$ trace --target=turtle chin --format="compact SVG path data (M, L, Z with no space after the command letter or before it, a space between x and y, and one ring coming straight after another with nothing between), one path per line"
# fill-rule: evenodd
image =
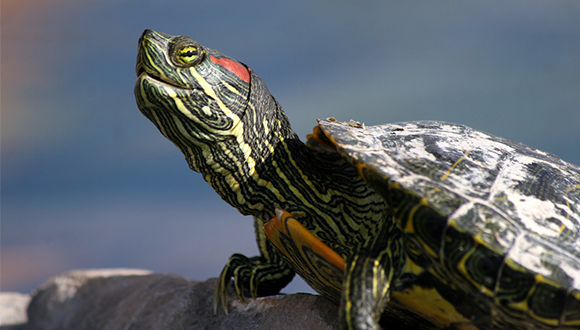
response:
M140 71L135 85L134 92L138 108L145 116L153 122L156 123L157 117L162 116L164 117L171 113L180 111L175 107L175 103L168 103L167 100L180 98L189 91L166 83L149 74L145 71Z
M226 140L237 133L236 128L245 112L241 116L231 115L221 109L219 103L199 89L178 87L157 79L143 70L138 77L134 91L137 104L141 112L158 127L165 136L165 130L160 127L160 120L165 123L174 122L176 127L182 127L178 134L166 137L178 145L180 141L189 140L196 140L195 144L203 143L208 145Z
M139 75L134 90L138 105L147 106L151 103L161 108L165 108L169 110L178 106L175 104L172 105L167 103L167 99L178 99L182 100L193 99L199 99L200 90L177 85L172 82L169 82L165 79L161 79L143 70ZM190 116L186 113L188 117Z

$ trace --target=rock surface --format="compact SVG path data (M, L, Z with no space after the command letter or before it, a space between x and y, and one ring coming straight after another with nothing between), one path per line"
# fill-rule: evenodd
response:
M322 296L300 293L288 295L278 295L253 299L247 298L245 304L236 298L229 299L228 316L221 309L216 315L213 310L216 279L198 282L173 274L155 274L144 270L126 269L75 270L50 279L30 296L14 293L0 293L0 330L65 330L170 329L174 330L205 329L242 329L338 329L338 307ZM391 308L386 311L381 320L381 326L392 330L413 329L434 329L433 325L399 308Z
M172 274L153 274L147 271L115 269L113 270L93 270L73 271L51 279L34 293L28 309L28 323L25 327L16 329L44 330L135 329L329 329L338 329L337 306L321 296L306 294L280 295L248 300L246 305L235 299L230 299L228 316L222 310L215 315L213 311L213 294L217 279L210 279L204 282L197 282Z
M30 296L19 293L11 292L0 293L0 329L5 330L11 330L24 329L27 320L26 313L26 309L30 301Z

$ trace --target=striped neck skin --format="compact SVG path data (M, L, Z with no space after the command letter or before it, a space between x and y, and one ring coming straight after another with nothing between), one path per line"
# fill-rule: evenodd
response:
M388 217L383 199L362 180L355 169L337 153L320 153L305 146L291 129L287 118L260 78L251 70L238 62L216 51L202 47L190 38L174 37L146 30L140 41L137 70L139 77L135 89L137 103L142 113L154 123L160 131L182 151L191 169L200 173L222 198L245 215L253 215L265 220L274 216L274 208L280 207L292 213L320 239L340 254L346 257L369 241ZM195 66L177 67L171 62L173 48L189 57L191 48L201 49L206 55Z
M207 144L205 153L197 151L190 145L187 149L181 148L191 169L201 173L203 177L225 201L236 208L243 214L271 218L274 214L274 207L281 207L280 203L276 203L273 198L267 198L273 205L266 205L264 195L271 195L271 190L280 184L280 178L273 179L270 172L281 170L272 163L273 155L283 148L289 151L300 153L307 149L290 127L288 120L281 107L270 94L262 80L252 71L250 71L250 87L249 99L238 123L225 138L216 143Z

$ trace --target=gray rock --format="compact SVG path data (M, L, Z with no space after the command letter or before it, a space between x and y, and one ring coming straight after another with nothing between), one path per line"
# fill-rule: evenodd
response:
M338 329L337 306L323 297L307 294L279 295L247 300L245 304L236 299L230 299L228 316L221 311L216 316L213 311L213 296L217 279L210 279L204 282L197 282L172 274L153 274L147 271L137 270L116 269L114 270L90 270L74 271L51 279L35 292L28 308L28 316L29 322L26 329L50 330L55 329L63 330L72 329L78 330L99 329L113 330L120 329L229 329Z
M213 313L213 296L217 280L212 278L204 282L193 281L174 274L154 274L149 271L130 269L75 270L51 279L34 292L32 297L20 294L0 293L0 330L64 330L73 329L78 330L101 329L107 330L126 329L208 329L338 329L337 306L322 296L300 293L289 295L278 295L253 299L246 298L246 304L235 298L228 299L228 316L222 311ZM381 320L383 327L393 330L422 329L434 330L433 325L401 308L394 306L388 308ZM27 315L23 312L27 307Z
M12 330L23 329L27 321L26 310L31 298L29 295L12 292L2 292L0 295L0 329L5 330Z

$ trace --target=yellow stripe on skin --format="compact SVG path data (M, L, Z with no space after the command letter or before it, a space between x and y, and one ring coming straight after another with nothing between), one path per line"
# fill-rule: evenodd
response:
M180 121L176 119L175 115L171 114L172 118L172 122L176 125L183 136L189 136L189 133L183 127ZM161 133L171 141L179 148L181 146L177 144L170 139L166 130L162 125L157 125L157 126ZM207 145L200 143L195 139L188 139L189 142L191 142L200 147L205 151L208 150ZM153 107L153 104L149 100L147 94L143 89L141 84L140 90L142 98ZM158 123L162 122L155 111L151 111L151 114L154 118L154 122ZM178 101L177 94L172 91L174 90L168 89L164 89L169 95L169 92L173 93L172 98ZM193 154L192 150L188 147L187 154L189 155ZM183 112L182 108L179 110ZM145 79L149 79L147 76Z
M343 302L345 318L346 324L351 325L353 324L352 315L353 317L352 310L352 301L349 299L351 296L350 286L343 287L344 292L343 293L343 297L346 297ZM352 262L351 261L350 266L346 273L345 283L350 282L356 262L355 261L360 257L357 255L355 255Z
M226 81L222 81L222 84L231 92L237 95L241 96L241 95L238 90L231 85Z
M264 118L262 124L264 128L264 133L263 131L264 136L268 136L270 133L268 122L266 119L267 118ZM269 141L266 140L265 143L271 153L274 153L275 149L274 146L271 145ZM276 121L279 127L281 125L279 120L277 118Z
M203 89L205 94L215 101L223 112L229 117L233 119L238 119L234 121L235 123L240 121L240 119L237 115L233 114L231 110L222 102L221 98L218 97L213 88L193 67L189 71L200 85Z
M206 95L216 102L220 110L228 117L232 120L233 126L229 131L219 133L221 134L234 136L243 154L244 162L248 167L250 176L257 181L265 182L259 178L256 172L256 160L251 156L252 150L249 144L243 139L244 126L240 117L233 113L216 94L211 85L195 70L191 68L190 72L200 85ZM178 110L197 125L203 127L207 130L212 131L211 127L194 115L185 105L174 90L170 88L165 88L166 93L173 99ZM241 193L240 184L231 173L226 173L225 178L226 182L236 194L237 203L245 204L254 209L262 210L264 206L261 203L253 205L248 205L245 196ZM217 163L213 164L208 163L212 168L218 172L223 169ZM197 143L195 139L189 140L202 147L206 151L207 147L204 143ZM221 150L226 154L232 155L228 148L224 145ZM209 183L210 176L204 176ZM241 162L241 159L234 159L235 162ZM188 133L181 128L179 129L183 133ZM268 181L265 186L272 186ZM208 156L209 152L204 152L204 155ZM203 108L202 111L208 111Z
M166 81L170 79L168 77L165 73L165 70L157 65L157 61L156 59L152 57L150 52L146 52L146 55L148 59L147 64L155 69L156 73L156 75L160 77L161 79ZM170 63L170 61L165 54L165 52L163 52L163 53L165 57L165 61L166 63Z
M373 269L374 273L373 280L373 296L378 297L385 297L389 291L390 285L386 285L382 285L382 290L380 290L379 286L378 275L377 273L384 269L380 267L380 261L378 258L374 260L374 265ZM388 281L389 284L391 283L393 275L393 274L392 270L388 275L389 276ZM390 257L390 250L388 250L388 254Z
M276 169L277 173L283 181L288 183L288 187L296 197L303 201L305 206L310 209L317 211L317 216L326 220L327 224L331 227L333 232L338 233L340 232L336 221L330 217L324 212L314 205L312 205L296 187L291 184L292 181L288 178L279 166L273 161L272 163ZM322 199L325 202L329 202L332 195L329 190L329 193L324 195L320 194L316 194L318 198ZM309 188L314 186L310 180L306 176L301 170L300 173L303 182L307 182ZM290 161L295 168L299 168L295 162L291 154L288 154ZM346 241L345 237L341 235L337 238L339 242L340 241ZM285 200L281 195L277 194L278 198ZM285 143L283 139L281 143ZM284 149L288 150L287 148Z
M216 94L212 87L195 69L191 69L190 71L195 79L196 79L203 89L205 94L211 98L216 102L223 113L232 120L233 125L229 132L231 135L235 136L239 146L243 153L245 161L250 169L250 173L253 177L255 174L255 161L251 156L252 150L250 146L243 138L244 126L240 117L233 113ZM184 110L188 111L184 106ZM182 106L183 103L179 102ZM184 111L180 108L182 112Z
M337 192L333 190L328 190L326 194L321 194L317 191L315 195L318 199L316 204L309 203L307 198L302 193L299 189L292 185L293 180L290 180L278 165L274 161L273 164L276 169L276 171L282 180L288 184L288 188L292 191L293 195L300 199L305 207L317 212L316 216L325 220L327 225L332 229L332 232L337 234L336 240L340 242L348 241L344 236L339 234L340 232L339 223L325 212L319 208L318 203L326 203L330 202L333 196L337 195ZM288 153L288 158L293 167L299 170L301 181L299 182L303 182L314 190L315 185L310 181L308 177L300 168L296 162L292 154ZM285 197L280 195L277 190L273 191L281 201L286 201ZM280 137L280 142L284 145L283 150L289 150L284 139ZM256 176L253 178L263 185L263 180ZM349 196L342 196L354 202L356 198ZM353 230L359 230L359 227L353 227ZM295 216L299 216L296 213Z

